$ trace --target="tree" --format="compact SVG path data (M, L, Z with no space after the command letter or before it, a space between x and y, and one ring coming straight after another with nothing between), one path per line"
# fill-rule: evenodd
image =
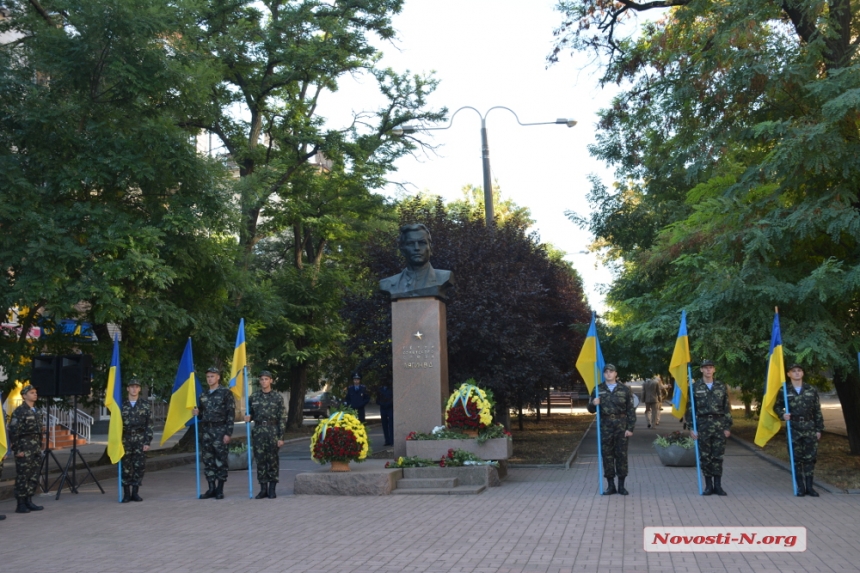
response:
M224 187L219 184L220 165L197 154L188 130L177 126L188 105L178 95L195 93L198 62L187 56L181 30L183 14L176 3L165 0L48 1L44 3L9 1L0 31L14 31L14 40L0 47L0 267L5 271L0 286L0 308L24 308L23 323L51 326L59 319L72 318L92 323L102 343L94 346L58 332L33 347L22 336L0 338L2 361L11 381L30 377L28 359L37 350L66 354L76 347L95 354L97 363L107 365L111 353L107 323L119 324L123 334L122 358L125 374L140 376L157 389L168 390L185 337L194 333L198 351L209 353L221 343L219 330L210 331L211 313L223 304L233 243L226 236L231 227ZM96 385L105 383L105 370L97 370Z
M590 228L619 271L609 296L618 324L629 330L630 338L646 343L673 339L680 308L687 308L695 354L721 359L724 371L746 387L748 399L754 388L761 389L773 306L780 306L785 345L791 356L821 372L831 369L847 426L851 451L860 455L860 381L855 362L860 345L860 199L860 132L860 68L857 61L858 5L847 0L727 3L678 1L637 3L624 1L592 0L559 3L565 18L553 58L566 48L594 50L607 57L602 81L622 84L625 89L601 115L598 140L591 153L615 166L617 183L611 191L597 182L589 195L596 212L578 222ZM633 13L670 6L661 19L642 24L636 36L620 37L622 20Z
M482 216L473 212L462 219L449 212L440 199L434 200L420 196L398 204L400 223L422 221L432 232L434 267L453 270L456 286L447 303L448 355L449 381L452 388L471 377L493 391L501 412L539 402L549 386L570 383L574 372L575 350L581 346L585 332L571 329L572 324L588 322L589 318L579 277L571 267L549 253L516 217L497 227L495 234L484 225ZM356 291L347 300L344 313L351 325L349 351L362 359L362 369L383 380L391 380L390 303L385 293L374 293L376 280L399 272L403 268L396 251L397 231L377 233L366 247L366 290Z

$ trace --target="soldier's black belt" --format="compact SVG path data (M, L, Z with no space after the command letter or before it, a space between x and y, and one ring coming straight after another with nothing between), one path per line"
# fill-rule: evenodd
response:
M256 420L254 421L257 426L269 426L276 425L276 421L274 420L260 420L258 421Z
M142 427L129 427L131 428L127 428L128 432L133 433L131 434L143 433L146 429Z
M703 414L699 417L706 419L720 419L724 418L724 414Z
M610 414L608 415L604 415L604 419L615 420L626 420L628 415L624 414Z
M800 422L811 422L812 420L810 417L806 416L796 416L792 415L791 417L791 421Z

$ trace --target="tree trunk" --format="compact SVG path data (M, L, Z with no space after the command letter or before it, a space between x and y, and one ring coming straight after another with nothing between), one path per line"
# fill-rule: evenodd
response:
M548 385L546 389L547 401L546 416L549 418L551 415L551 386Z
M505 429L510 430L510 417L509 408L506 402L497 401L495 405L495 421L502 424L505 428Z
M519 402L517 406L518 426L520 431L524 431L524 426L523 411L522 402Z
M195 451L195 431L193 423L192 425L188 427L185 433L176 444L169 450L174 453L189 452Z
M303 410L304 398L307 386L307 365L303 363L290 369L290 394L288 407L287 428L299 429L302 425L303 419Z
M860 455L860 374L852 369L848 370L837 369L834 374L834 385L841 405L846 427L849 444L850 453L854 455Z

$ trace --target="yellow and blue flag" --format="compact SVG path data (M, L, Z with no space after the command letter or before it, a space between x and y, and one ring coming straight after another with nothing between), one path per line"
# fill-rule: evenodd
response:
M197 407L197 397L202 392L196 381L194 370L191 338L189 338L180 361L169 404L167 416L161 440L162 447L166 441L178 431L185 427L192 418L192 410Z
M244 319L241 319L238 331L231 368L231 375L228 386L234 394L238 400L244 400L244 388L245 384L244 375L244 370L247 364L244 328Z
M782 422L773 410L778 395L782 390L785 383L785 372L783 348L778 312L776 312L773 323L766 382L764 395L762 401L758 425L754 442L762 448L772 437L778 433L782 426Z
M118 463L125 453L122 441L123 429L123 422L121 414L122 398L121 376L118 341L115 336L111 362L108 377L105 401L105 407L110 411L107 452L112 464Z
M690 382L688 364L691 360L686 321L686 312L682 311L681 323L676 341L674 351L670 363L669 370L675 381L674 390L672 401L672 415L680 420L684 415L687 405Z
M5 417L0 413L0 461L1 463L8 450L8 441L6 429ZM0 404L2 404L2 395L0 395Z
M593 312L590 326L583 346L579 356L576 362L577 369L583 378L590 394L593 394L595 386L602 382L605 362L600 345L596 328L595 313Z
M23 387L22 383L16 380L14 387L7 397L3 407L4 412L7 419L11 417L13 411L23 402L23 398L21 396L21 391Z

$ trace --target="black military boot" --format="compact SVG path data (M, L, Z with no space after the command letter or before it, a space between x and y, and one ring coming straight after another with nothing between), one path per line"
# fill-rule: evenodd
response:
M612 495L618 493L615 485L614 478L607 478L608 484L608 486L603 495Z
M819 493L813 489L813 484L814 478L812 474L805 476L806 490L806 495L813 497L819 497Z
M276 488L277 482L269 482L268 487L268 496L270 499L274 499L277 497L276 492Z
M214 496L216 500L220 500L224 498L223 489L226 480L216 480L217 485L216 486L215 494Z
M626 476L619 476L618 479L618 493L621 495L627 495L630 493L624 488Z
M804 497L806 493L806 489L803 475L802 466L795 466L796 488L796 497Z
M26 501L26 497L17 497L17 507L15 511L17 513L30 513L31 510L27 507Z
M714 483L713 490L718 496L726 496L727 494L721 487L721 476L714 476L713 479Z
M26 499L26 504L28 509L32 511L40 511L44 509L44 507L43 506L35 505L32 500L32 496L28 496Z
M255 499L264 499L269 497L269 486L267 482L260 482L261 491L255 496Z
M713 495L714 491L713 482L713 478L710 476L705 476L705 488L702 495L707 496Z
M139 496L138 491L139 493L139 486L137 485L133 485L131 491L131 501L138 502L140 502L144 500Z
M131 501L130 486L128 485L123 485L123 497L121 502L123 503L127 503Z
M216 489L216 484L215 480L208 480L209 489L207 491L200 495L200 499L208 499L214 497Z
M6 518L6 516L4 514L0 514L0 521L5 520Z

